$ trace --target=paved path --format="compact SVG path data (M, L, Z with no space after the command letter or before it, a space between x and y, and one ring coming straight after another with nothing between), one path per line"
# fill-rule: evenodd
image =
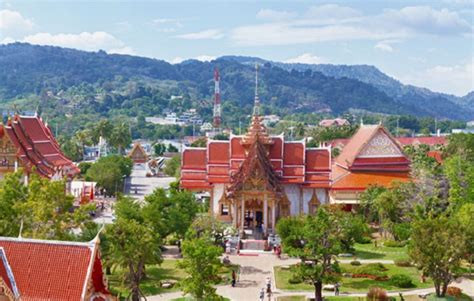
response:
M265 287L266 278L271 276L272 282L273 300L280 296L301 295L309 297L313 297L315 293L308 291L284 291L276 289L274 284L275 282L273 272L274 266L289 265L296 264L300 260L292 258L279 260L274 255L266 254L259 254L259 256L239 256L233 255L229 256L232 263L241 265L241 272L238 280L237 285L234 289L229 285L217 286L217 293L232 300L244 300L246 301L259 300L259 293L261 288ZM474 281L464 278L460 282L451 284L462 288L463 292L474 298ZM166 300L170 300L182 297L182 292L175 292L156 296L147 297L148 301ZM434 288L422 289L402 291L403 295L413 295L426 294L434 292ZM362 263L373 263L378 262L388 264L393 264L393 260L358 260ZM340 294L343 296L366 297L366 293L355 293L353 294ZM323 296L331 296L335 293L329 292L324 292ZM392 292L388 295L398 296L398 292ZM347 263L353 260L340 260L341 263Z
M131 176L127 180L125 184L125 193L136 199L143 200L145 196L152 193L155 188L168 188L171 182L175 181L177 179L173 177L146 177L146 172L144 164L135 164L133 168Z

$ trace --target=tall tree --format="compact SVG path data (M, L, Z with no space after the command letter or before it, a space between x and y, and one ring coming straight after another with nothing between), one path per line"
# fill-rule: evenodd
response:
M454 279L455 273L454 271L460 267L462 259L466 252L466 236L460 229L460 225L456 219L447 217L443 214L437 216L418 220L413 223L412 230L412 234L409 246L409 254L414 263L422 270L424 274L432 278L435 288L437 297L444 297L446 293L449 283Z
M188 276L182 280L180 284L185 294L188 293L198 300L222 300L223 298L217 295L215 285L219 283L220 279L218 274L221 263L219 257L222 253L222 249L214 245L210 238L206 236L201 237L195 237L185 240L182 246L183 256L183 260L179 262L179 266L186 271Z
M350 223L345 222L341 219L347 218L340 212L329 207L321 206L317 211L315 215L299 217L291 217L280 220L277 226L277 231L282 239L282 244L285 252L292 256L300 258L301 262L293 268L293 273L300 278L313 284L315 291L315 297L317 301L322 301L322 289L323 283L329 283L334 282L338 279L340 271L336 257L343 249L343 241L350 244L352 240L350 237L354 232Z
M117 148L119 154L123 154L123 151L130 145L132 141L130 129L129 124L125 122L119 122L113 129L109 140L110 144L116 148Z
M135 301L139 301L143 295L140 289L140 284L144 277L146 264L158 264L162 262L161 251L161 241L160 237L147 222L143 215L147 207L142 207L131 198L122 197L117 201L116 212L117 220L113 225L106 229L106 235L109 242L109 259L115 266L119 266L127 270L127 282L129 286L131 294L131 300Z

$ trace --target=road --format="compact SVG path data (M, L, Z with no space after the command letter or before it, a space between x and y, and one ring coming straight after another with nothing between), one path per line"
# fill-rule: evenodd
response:
M144 164L135 164L133 168L131 176L126 180L125 187L125 194L130 195L130 196L139 200L143 200L145 196L152 193L154 189L159 188L168 188L171 182L175 181L177 179L173 177L146 177L146 169Z

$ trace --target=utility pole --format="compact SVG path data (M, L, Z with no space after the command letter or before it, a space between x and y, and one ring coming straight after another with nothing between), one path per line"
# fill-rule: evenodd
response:
M215 92L214 97L213 123L215 133L220 131L221 121L221 105L220 86L219 82L220 80L220 76L217 67L214 71Z

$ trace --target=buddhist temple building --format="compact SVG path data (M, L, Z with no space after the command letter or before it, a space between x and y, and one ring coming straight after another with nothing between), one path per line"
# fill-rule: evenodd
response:
M130 157L134 163L138 164L141 163L146 163L148 160L148 155L144 148L143 147L139 142L136 142L133 146L131 150L128 155L128 157Z
M0 151L0 177L6 173L16 171L19 166L23 168L26 175L35 172L40 175L52 179L72 178L80 172L73 162L66 157L62 152L59 145L48 127L36 113L34 116L24 116L16 115L8 121L7 125L0 125L0 142L1 146Z
M330 197L330 203L344 204L349 211L353 205L358 205L359 194L372 185L380 185L386 187L390 187L395 181L404 182L409 181L410 161L404 153L400 143L394 138L390 134L382 125L361 125L358 131L350 138L340 154L337 156L332 165Z
M54 241L18 238L0 237L0 300L16 301L51 300L75 300L100 301L117 300L110 294L102 268L99 247L99 238L87 243Z
M182 152L181 185L185 189L210 192L210 211L222 220L231 223L238 229L261 229L264 234L274 232L276 221L283 216L311 213L316 207L329 201L328 196L331 179L331 147L309 148L304 140L298 141L286 141L283 135L273 136L268 134L259 111L259 100L256 88L254 110L249 129L245 135L230 135L230 139L225 141L208 139L206 147L187 147Z

